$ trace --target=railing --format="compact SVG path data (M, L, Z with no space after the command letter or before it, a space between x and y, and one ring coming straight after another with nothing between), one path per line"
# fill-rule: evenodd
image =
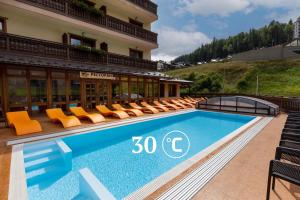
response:
M204 93L206 94L193 95L191 96L198 97L196 96L202 97L204 96L210 98L208 97L213 97L232 96L247 96L265 100L275 104L279 106L280 108L280 110L287 111L296 111L300 112L300 98L296 98L277 96L268 96L258 95L260 96L245 94L239 94L221 93Z
M119 66L134 67L144 69L155 70L156 72L157 67L157 63L149 60L137 59L122 55L111 53L103 53L95 51L88 50L84 50L74 46L42 40L35 39L26 37L20 36L4 33L0 33L0 49L5 50L9 52L14 52L27 54L37 56L67 60L84 62L104 65L115 66Z
M143 8L156 15L157 15L157 5L149 0L127 0Z
M141 39L154 43L157 43L157 34L153 32L147 30L140 27L123 21L114 17L106 15L104 16L91 13L88 11L75 5L69 0L16 0L37 7L51 11L53 11L56 13L64 15L89 23L102 27L103 27L122 33ZM138 0L132 0L138 2Z

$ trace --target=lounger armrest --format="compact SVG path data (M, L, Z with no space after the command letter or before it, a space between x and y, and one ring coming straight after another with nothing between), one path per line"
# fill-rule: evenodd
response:
M300 150L296 149L289 148L285 147L277 147L276 150L275 159L278 160L284 159L285 160L298 164L300 164Z

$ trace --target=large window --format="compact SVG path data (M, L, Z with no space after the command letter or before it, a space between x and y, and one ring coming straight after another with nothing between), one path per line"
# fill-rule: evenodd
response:
M65 73L63 72L52 72L51 77L52 75L52 101L54 104L55 107L57 103L61 104L65 103L66 99L66 90L65 77Z
M174 84L170 84L169 87L169 97L176 97L177 95L177 91L176 93L177 89L177 86Z
M2 88L3 86L2 83L3 85L2 80L2 74L3 72L1 68L0 69L0 118L3 118L4 117L3 104L3 91Z
M113 82L112 83L112 100L116 100L120 99L120 83L119 81L115 81Z
M79 73L70 73L70 83L69 81L70 86L69 101L75 103L79 103L81 99L80 92L80 80Z
M143 78L139 78L138 81L138 88L139 94L138 92L139 98L144 98L145 96L144 80Z
M33 104L36 103L47 103L47 76L46 71L38 70L31 70L30 73L31 78L30 79L30 85L31 97L31 101Z
M126 77L121 77L121 92L120 99L124 101L127 100L128 100L129 94L128 82L128 78Z
M130 86L131 94L131 99L138 99L138 79L136 78L131 78Z
M24 69L7 69L7 73L8 95L8 100L9 106L11 111L17 110L21 110L28 109L28 93L27 89L26 70Z
M165 97L165 84L160 84L160 97Z
M154 97L155 99L159 98L159 85L158 80L154 80L153 89L154 93Z

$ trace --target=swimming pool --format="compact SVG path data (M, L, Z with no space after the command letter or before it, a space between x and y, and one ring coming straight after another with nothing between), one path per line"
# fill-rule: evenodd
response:
M24 159L27 181L27 188L29 199L84 199L80 193L79 180L79 169L88 168L105 187L118 199L122 199L188 159L214 144L234 131L252 121L256 117L231 114L220 113L201 111L194 111L187 113L116 127L84 134L67 137L61 140L71 149L72 154L70 170L65 170L64 160L60 155L56 144L50 141L43 144L24 145ZM184 157L175 159L167 156L163 150L161 143L165 135L174 130L182 131L188 136L190 143L190 149ZM150 154L143 151L139 154L133 154L132 150L136 148L131 138L135 136L150 136L155 138L157 142L157 148L154 153Z

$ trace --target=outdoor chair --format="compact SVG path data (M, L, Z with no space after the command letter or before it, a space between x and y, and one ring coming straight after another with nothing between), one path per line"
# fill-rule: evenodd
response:
M159 112L160 111L155 108L149 105L150 106L145 106L142 104L144 107L142 107L135 103L129 103L129 104L132 108L140 110L146 113L154 114L159 113Z
M130 115L138 117L138 116L142 116L144 115L143 112L139 111L141 110L135 109L127 109L123 107L119 104L113 104L112 107L117 110L119 111L123 111L129 114Z
M104 105L97 105L96 108L103 116L108 117L113 117L121 119L128 118L129 118L129 116L126 112L122 111L113 111L108 108Z
M70 108L70 110L74 115L80 119L87 119L91 121L93 123L97 123L104 122L105 120L105 119L101 114L93 113L88 113L81 107L74 107Z
M63 126L65 128L74 127L72 126L77 126L81 125L81 123L77 117L73 116L66 116L63 112L61 108L54 108L52 109L47 109L46 111L47 115L51 121L56 122L60 122Z

